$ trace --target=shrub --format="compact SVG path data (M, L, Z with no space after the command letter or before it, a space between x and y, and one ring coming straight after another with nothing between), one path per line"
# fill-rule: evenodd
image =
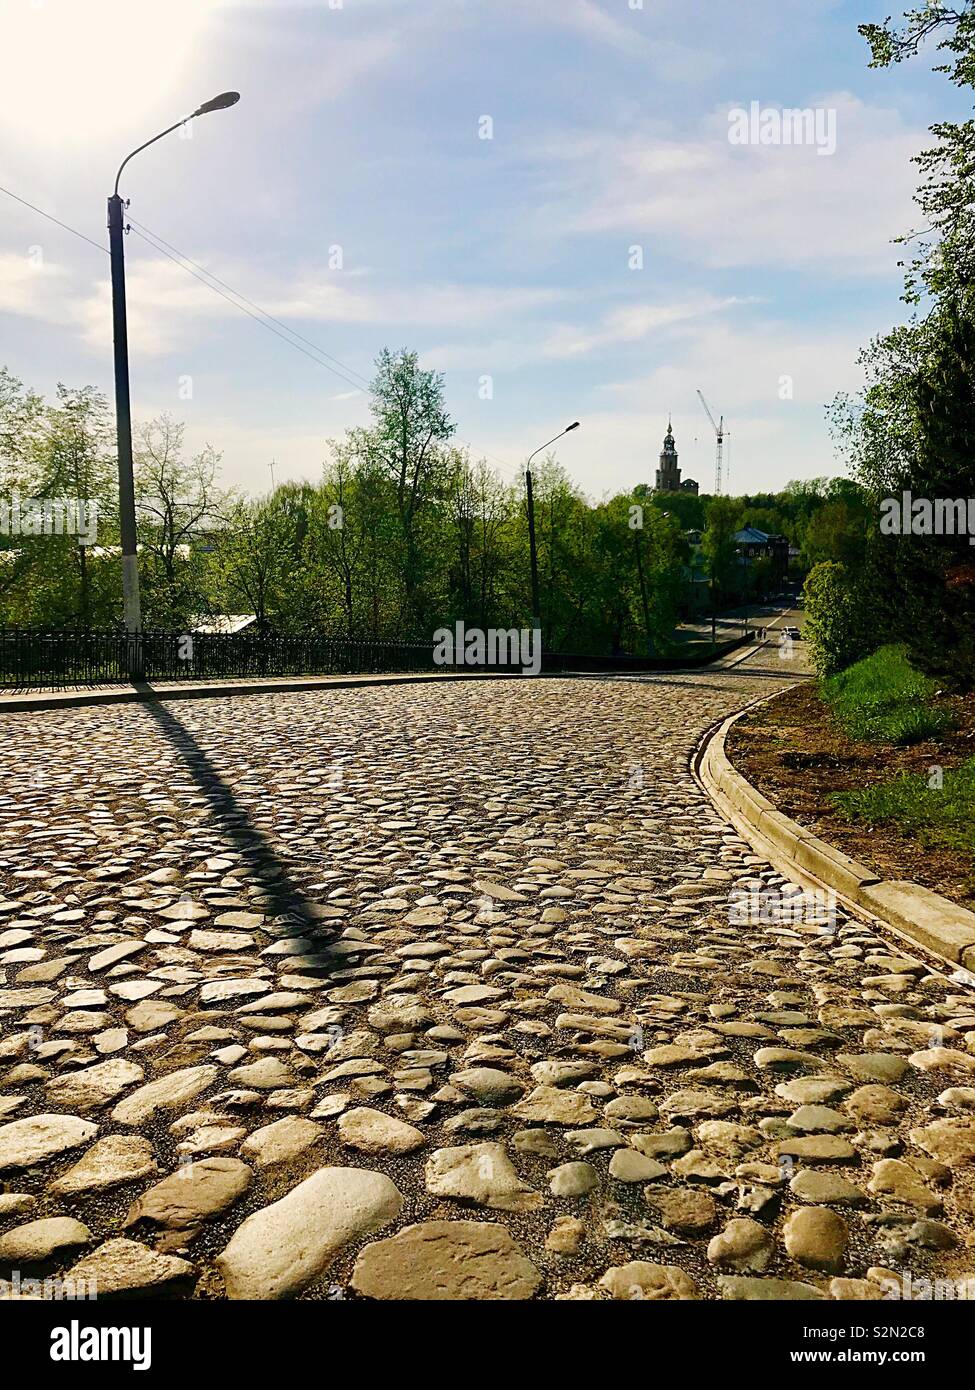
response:
M878 643L878 638L872 633L866 598L855 578L843 563L828 561L816 565L810 572L803 589L806 617L804 635L809 644L814 663L821 678L826 678L868 655Z

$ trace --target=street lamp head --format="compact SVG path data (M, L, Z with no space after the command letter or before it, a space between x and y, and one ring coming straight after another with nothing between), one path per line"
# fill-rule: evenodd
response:
M580 422L576 421L569 425L566 430L565 433L572 431L580 427Z
M219 110L225 109L237 103L240 99L240 93L232 91L223 93L203 104L193 113L193 117Z
M134 156L200 115L227 108L237 103L241 97L239 93L231 91L221 94L202 105L195 111L142 144L129 154L119 167L114 186L114 196L117 197L121 175L127 164Z

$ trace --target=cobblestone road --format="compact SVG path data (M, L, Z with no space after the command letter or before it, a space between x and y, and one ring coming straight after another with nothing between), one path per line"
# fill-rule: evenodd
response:
M655 1298L879 1297L883 1278L966 1278L975 1206L975 993L867 928L809 905L724 825L687 768L696 739L712 722L782 681L768 655L736 670L638 679L521 680L213 699L0 716L5 767L0 817L0 1278L30 1294L29 1277L92 1281L99 1295L149 1293L242 1298Z

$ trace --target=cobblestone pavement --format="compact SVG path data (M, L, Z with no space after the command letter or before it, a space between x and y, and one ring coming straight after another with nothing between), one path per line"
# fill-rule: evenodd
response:
M163 1293L204 1298L656 1298L879 1297L884 1277L959 1280L968 1276L975 1206L975 993L929 961L799 895L724 825L687 767L696 739L715 720L781 683L774 659L764 654L742 669L634 679L523 680L266 695L1 716L5 771L0 806L0 1275L21 1297L45 1276L109 1294Z

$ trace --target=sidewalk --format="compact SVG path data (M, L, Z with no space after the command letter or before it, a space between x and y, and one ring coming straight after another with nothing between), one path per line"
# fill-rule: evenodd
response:
M19 688L0 692L0 712L82 707L101 704L227 696L277 691L289 693L322 688L340 689L367 686L451 680L500 679L524 679L520 674L486 670L469 671L417 672L312 676L188 680L180 682L133 682L63 687Z

